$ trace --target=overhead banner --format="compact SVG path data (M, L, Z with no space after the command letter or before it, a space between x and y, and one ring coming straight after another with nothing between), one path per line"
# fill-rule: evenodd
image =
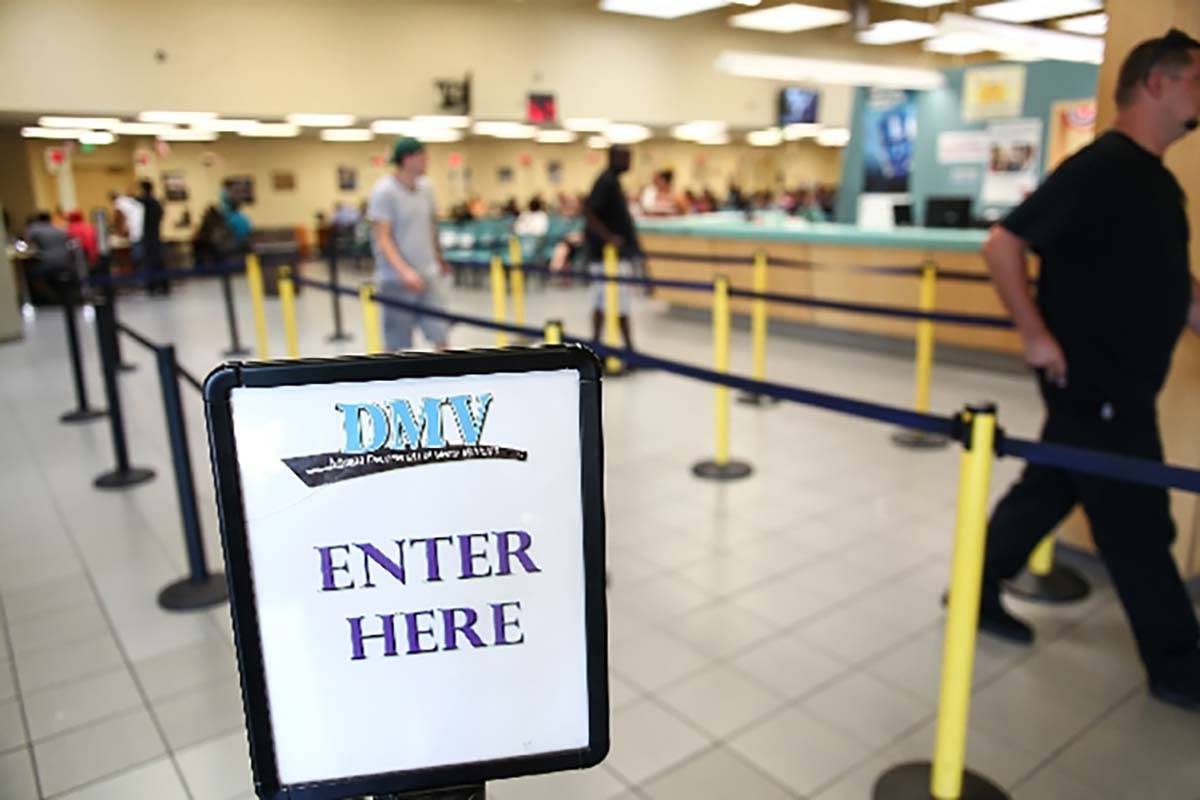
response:
M963 80L962 119L968 122L991 119L1019 117L1023 110L1027 69L1021 65L1003 65L966 69Z
M598 375L595 358L580 348L535 350L226 367L208 378L206 393L251 742L256 784L278 790L329 783L347 788L345 796L428 789L598 763L607 750L608 723L604 618L604 561Z
M917 131L915 92L894 90L872 89L868 94L864 116L864 134L862 138L864 150L864 193L890 193L903 194L909 191L912 161Z
M1043 124L1040 119L1026 119L1009 122L990 124L988 128L989 158L983 182L982 198L983 204L1010 206L1018 205L1036 188L1040 173L1039 169Z

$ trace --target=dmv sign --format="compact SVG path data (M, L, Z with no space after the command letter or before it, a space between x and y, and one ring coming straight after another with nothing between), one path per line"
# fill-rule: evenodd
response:
M330 784L330 797L430 788L597 763L608 749L598 375L593 356L578 348L549 349L227 367L209 377L206 396L233 600L239 658L245 681L255 779L263 796L285 796L296 787Z

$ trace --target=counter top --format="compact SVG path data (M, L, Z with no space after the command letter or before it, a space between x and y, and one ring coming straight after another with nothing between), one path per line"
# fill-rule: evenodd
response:
M673 218L641 218L636 221L639 233L722 239L738 239L834 245L975 252L981 248L988 234L985 230L906 227L899 227L891 231L860 228L854 225L831 223L814 223L770 213L747 222L744 215L733 211Z

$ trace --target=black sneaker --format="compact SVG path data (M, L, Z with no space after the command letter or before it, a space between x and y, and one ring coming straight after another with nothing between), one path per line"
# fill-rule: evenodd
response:
M978 627L980 631L1011 643L1026 645L1032 644L1034 640L1034 632L1031 626L1008 612L1003 606L998 594L991 596L985 591L981 600ZM948 600L948 593L942 595L942 606L946 607Z
M1149 693L1157 700L1184 710L1193 711L1200 711L1200 650L1178 659L1172 659L1160 673L1149 681Z

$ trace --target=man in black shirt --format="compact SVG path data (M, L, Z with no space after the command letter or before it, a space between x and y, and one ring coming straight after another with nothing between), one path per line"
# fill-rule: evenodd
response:
M1177 30L1136 46L1121 67L1117 90L1118 117L1114 128L1066 161L992 232L983 252L996 287L1020 333L1027 362L1037 371L1047 413L1041 439L1159 461L1163 458L1155 407L1175 346L1186 325L1200 333L1200 286L1190 274L1189 231L1184 192L1161 160L1166 149L1200 123L1200 43ZM1000 601L1001 585L1019 571L1038 542L1056 528L1078 502L1084 506L1094 539L1128 615L1155 698L1184 707L1200 710L1200 627L1170 550L1176 533L1165 490L1030 464L995 509L989 525L980 625L983 630L1019 643L1033 641L1030 627L1006 612ZM1042 259L1036 301L1030 297L1025 251L1032 250Z
M627 145L613 145L609 152L609 164L596 180L583 208L586 221L585 248L593 280L591 287L593 314L593 339L599 341L606 303L606 283L601 279L604 274L603 254L605 245L610 244L616 246L619 255L618 274L630 277L633 273L631 260L641 260L642 254L633 221L619 177L631 167L631 153ZM618 284L619 323L626 348L632 349L629 315L630 296L629 283Z
M161 228L164 212L162 205L153 195L153 182L143 179L139 184L141 192L137 199L144 207L141 246L141 262L137 267L144 272L152 274L162 272L166 270L163 244L161 236ZM153 277L147 283L148 294L160 294L164 295L169 293L169 283L164 277Z

